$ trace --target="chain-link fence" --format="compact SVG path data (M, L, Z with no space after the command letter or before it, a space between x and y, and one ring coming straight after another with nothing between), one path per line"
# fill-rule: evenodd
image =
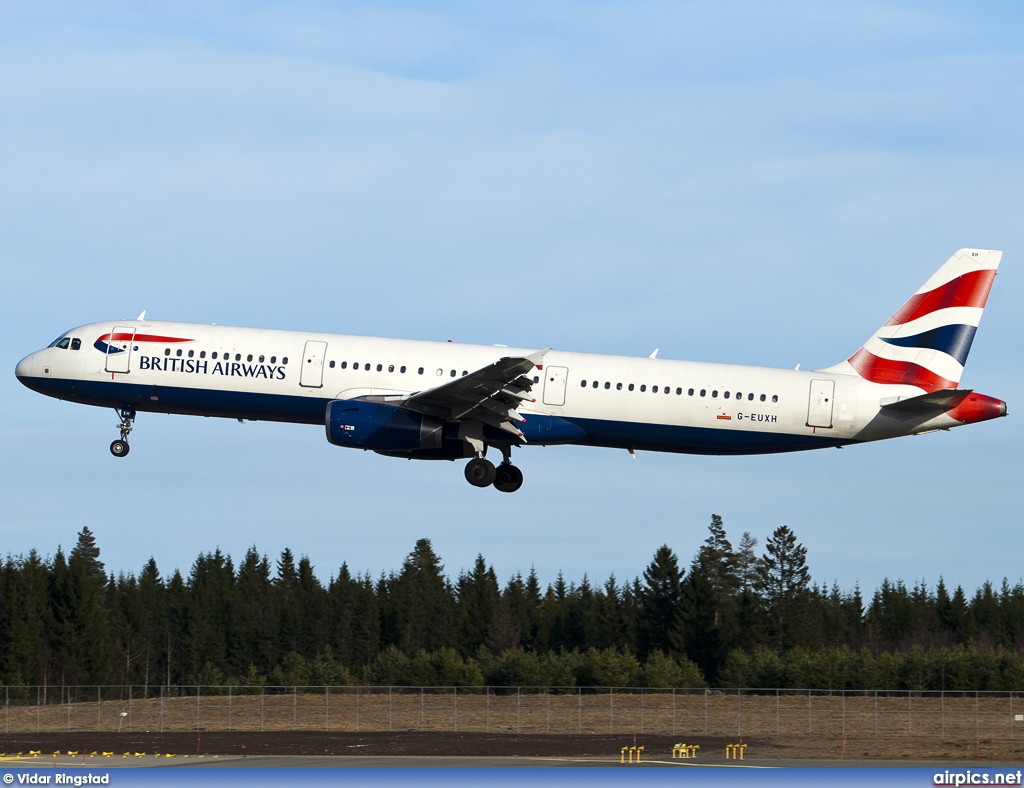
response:
M777 689L672 689L573 687L450 687L304 686L280 687L198 686L159 687L121 686L11 686L2 688L4 733L114 731L331 731L335 732L438 731L549 734L606 734L641 733L673 735L852 738L908 736L946 741L1009 740L1024 737L1024 692L972 692L840 691Z

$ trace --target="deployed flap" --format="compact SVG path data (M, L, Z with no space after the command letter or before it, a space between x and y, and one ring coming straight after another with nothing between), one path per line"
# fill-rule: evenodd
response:
M881 408L912 412L945 411L953 408L960 404L973 390L954 390L941 390L909 398L890 401L882 400Z
M541 365L546 350L523 357L501 359L490 365L441 386L413 394L401 403L402 407L449 420L478 421L509 433L519 439L524 437L516 424L525 420L516 410L522 402L532 402L531 391L534 384L532 378L527 376L534 368Z

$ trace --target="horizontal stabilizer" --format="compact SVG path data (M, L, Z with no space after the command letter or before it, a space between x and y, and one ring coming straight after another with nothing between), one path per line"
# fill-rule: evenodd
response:
M891 401L882 400L881 408L887 409L911 412L927 412L931 411L942 412L955 408L973 391L969 389L946 389L908 398L898 398Z

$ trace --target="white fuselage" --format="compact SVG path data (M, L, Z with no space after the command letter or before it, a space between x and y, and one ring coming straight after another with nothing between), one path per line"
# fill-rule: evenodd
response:
M506 357L537 353L528 349L141 320L92 323L67 332L55 345L31 354L18 364L17 377L32 389L57 398L117 409L316 424L323 424L326 405L335 400L389 399L438 387ZM963 423L944 413L908 414L881 408L885 402L922 394L916 386L875 384L853 374L641 358L548 350L533 374L532 398L518 410L526 420L521 444L572 443L630 449L709 454L753 454L833 447L950 427ZM530 435L531 418L547 416L572 425L578 432Z

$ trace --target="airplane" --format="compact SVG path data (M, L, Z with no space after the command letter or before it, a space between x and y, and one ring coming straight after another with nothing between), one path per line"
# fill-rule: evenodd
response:
M814 371L671 360L585 353L146 320L145 311L135 320L104 321L74 328L17 363L16 376L28 388L54 398L117 410L121 437L109 445L114 457L125 457L137 413L150 412L324 425L329 443L406 459L467 460L465 475L470 484L513 493L523 485L523 474L511 461L512 449L530 445L576 444L621 449L714 455L764 454L836 447L934 431L1006 416L1006 402L957 387L1003 252L964 248L956 252L911 298L846 361ZM503 456L497 467L485 457L491 447Z

